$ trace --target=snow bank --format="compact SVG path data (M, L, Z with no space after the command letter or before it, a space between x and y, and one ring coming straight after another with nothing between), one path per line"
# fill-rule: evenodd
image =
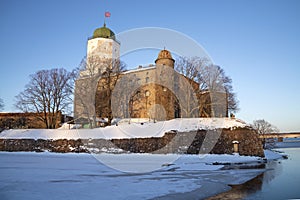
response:
M278 151L266 150L264 150L265 158L268 160L276 160L284 158L282 157L285 156L287 155L285 154L279 153Z
M87 129L57 129L53 130L49 129L19 129L7 130L0 133L0 138L5 139L87 139L91 138L96 139L111 139L134 138L162 137L164 133L173 130L181 132L186 132L196 130L210 130L224 128L229 128L233 129L239 127L245 127L248 125L246 123L238 119L224 118L180 118L167 121L160 121L155 123L146 121L140 122L137 120L131 120L131 124L122 122L117 126L111 126L103 128Z
M66 130L71 129L76 129L81 128L81 125L77 124L73 124L63 123L65 124L61 124L63 125L59 128L58 129Z

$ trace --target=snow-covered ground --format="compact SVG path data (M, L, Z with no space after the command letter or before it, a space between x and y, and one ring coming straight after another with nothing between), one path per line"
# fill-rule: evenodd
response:
M16 152L0 152L0 198L16 200L19 199L58 199L78 199L82 200L87 199L151 199L159 197L162 199L199 199L213 195L230 189L229 184L240 184L253 178L262 173L264 169L236 169L222 170L223 165L212 165L216 162L221 163L251 163L261 161L261 158L256 157L233 155L184 155L180 156L172 154L163 155L147 154L102 154L104 158L111 162L113 168L101 162L99 156L97 159L90 154L77 154L69 153L65 154L51 153L36 153L28 152L24 153ZM127 173L116 170L115 166L125 166L129 169L147 169L147 166L153 164L158 166L155 171L144 173ZM276 153L266 152L266 156L272 158L276 158ZM174 162L169 164L168 159L174 159L174 157L179 158ZM139 157L143 157L145 162L140 162Z
M120 122L118 126L111 126L103 128L87 129L57 129L53 130L47 129L18 129L6 130L0 133L0 138L13 139L80 139L87 139L91 138L95 139L100 138L107 139L130 138L137 138L141 137L145 138L150 137L160 137L164 135L164 133L172 130L176 130L182 132L196 130L200 129L205 130L211 130L221 128L229 128L233 129L237 127L244 127L248 125L239 119L225 118L179 118L174 120L155 122L157 123L149 122L143 122L143 123L132 120L131 123Z
M229 155L188 155L166 154L87 154L83 153L79 154L70 153L62 154L57 153L9 152L0 152L0 199L33 199L78 199L82 200L89 199L196 199L204 198L231 189L228 185L241 184L264 172L264 169L250 169L222 168L226 165L248 165L258 164L264 161L261 157L241 156L237 154ZM88 129L58 129L54 130L38 129L6 130L0 134L0 138L21 139L29 138L34 139L75 139L102 138L106 139L119 138L158 137L163 136L165 132L175 130L183 132L200 129L211 130L219 128L226 128L247 127L246 123L238 119L222 118L197 118L195 119L176 119L163 122L129 121L120 122L118 126L112 126L104 128ZM271 151L265 151L266 159L279 159L281 156Z

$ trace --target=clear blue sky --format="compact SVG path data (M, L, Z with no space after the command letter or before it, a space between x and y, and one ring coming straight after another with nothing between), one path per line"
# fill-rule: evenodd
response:
M249 122L263 118L275 125L282 131L300 131L300 6L300 1L296 0L209 0L205 1L201 0L180 1L168 0L137 1L97 0L0 0L0 65L1 69L0 82L0 97L5 101L5 111L16 111L13 105L15 96L24 89L25 84L29 81L29 75L39 70L61 67L71 70L78 66L79 62L86 53L86 46L87 38L92 35L95 28L102 26L104 13L106 10L111 12L111 16L107 21L108 25L116 34L134 28L151 27L161 27L176 30L189 36L198 42L211 56L216 65L220 65L233 80L233 85L239 99L241 111L237 113L237 117ZM154 52L145 51L142 57L139 52L135 59L128 59L128 66L149 63L153 63L156 55L149 55ZM133 53L129 58L135 58Z

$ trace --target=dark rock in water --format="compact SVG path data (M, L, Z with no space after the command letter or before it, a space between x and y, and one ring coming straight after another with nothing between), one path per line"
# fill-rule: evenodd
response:
M226 163L218 162L213 162L212 165L231 165L231 163L225 162Z
M232 163L229 165L225 165L225 166L221 168L221 170L225 170L240 169L265 169L265 163L247 163L239 164L237 165L236 163Z

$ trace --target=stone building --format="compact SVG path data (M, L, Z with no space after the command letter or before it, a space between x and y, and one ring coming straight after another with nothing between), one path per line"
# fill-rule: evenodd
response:
M167 120L182 117L223 117L227 116L227 101L224 103L225 94L221 92L212 94L210 91L199 92L199 85L195 82L180 74L174 70L175 61L169 51L165 49L161 50L155 60L155 65L150 65L146 67L139 66L138 68L127 71L117 71L115 65L120 65L119 57L120 49L120 42L117 41L114 32L105 26L95 29L93 36L87 40L87 49L86 64L76 82L75 88L74 115L75 119L86 119L86 121L94 120L98 118L147 118L157 120ZM213 104L212 102L218 102Z
M0 113L0 131L5 129L26 128L38 129L43 128L47 128L44 121L43 120L44 115L41 113L26 112L24 113ZM60 112L58 113L58 117L56 120L56 127L60 127L62 123L73 120L71 119L73 118L65 115L64 115Z

